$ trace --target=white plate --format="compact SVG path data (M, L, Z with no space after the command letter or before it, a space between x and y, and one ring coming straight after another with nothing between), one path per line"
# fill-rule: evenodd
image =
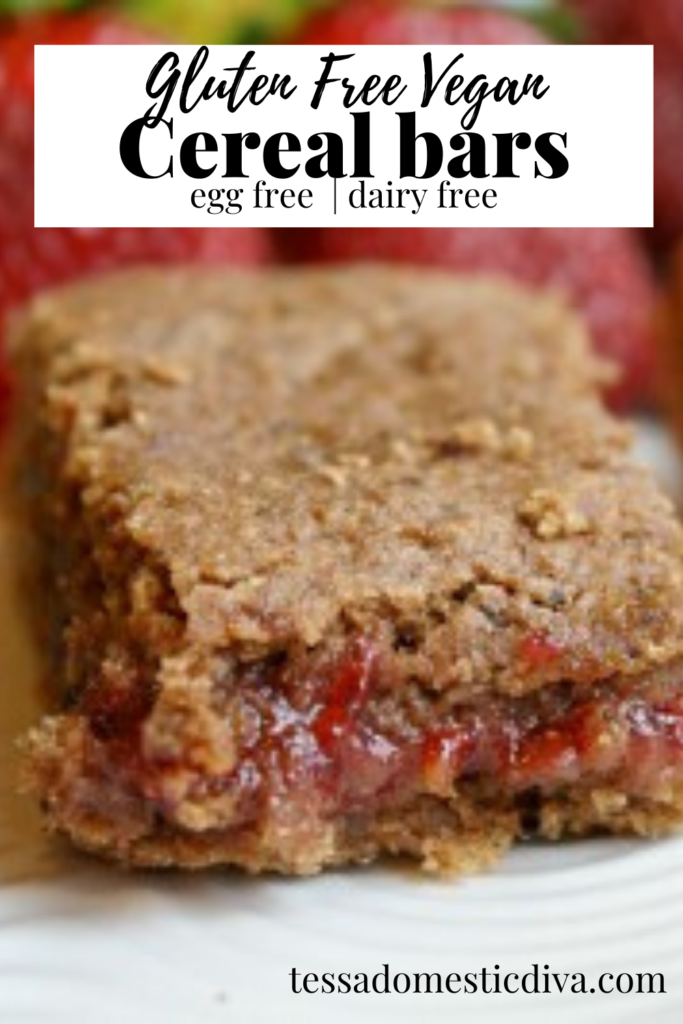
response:
M518 848L494 873L457 882L426 881L392 868L336 873L308 881L250 880L225 871L197 877L126 875L72 853L41 836L37 814L29 801L17 796L15 739L38 715L31 693L36 669L9 586L10 534L0 529L0 991L0 1024L249 1024L267 1021L365 1022L460 1021L494 1022L541 1021L624 1024L643 1019L659 1024L683 1020L683 838L658 843L609 841ZM589 988L603 972L662 972L667 993L658 995L428 994L293 995L289 972L378 972L386 962L393 973L494 971L526 973L536 964L553 972L585 972ZM665 437L651 426L639 434L644 457L658 465L671 489L678 487L678 467Z

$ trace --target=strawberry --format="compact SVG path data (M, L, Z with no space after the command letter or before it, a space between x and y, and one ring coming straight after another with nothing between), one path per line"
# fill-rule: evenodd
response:
M583 18L588 41L604 44L649 44L654 46L655 198L655 225L659 240L670 243L683 233L683 85L683 10L680 0L567 0Z
M667 301L662 305L659 336L661 357L663 405L677 436L679 445L683 445L683 238L671 255L668 268L667 293Z
M614 406L621 409L648 401L653 387L655 286L652 271L635 234L620 229L456 228L341 228L288 232L283 242L292 258L337 261L368 259L448 266L457 272L501 274L540 288L548 287L562 291L573 305L583 313L598 350L616 360L622 370L621 379L609 396ZM482 44L544 43L549 40L526 22L500 11L477 9L470 6L421 10L405 4L374 3L366 6L349 5L314 16L294 42L349 46L363 43Z
M0 36L0 322L7 312L38 290L84 274L112 269L129 264L183 262L254 264L269 259L269 236L259 229L245 228L214 229L210 228L161 229L115 228L71 229L33 228L33 196L26 184L33 179L33 48L35 44L115 44L155 42L153 38L106 13L53 13L16 20Z
M528 22L498 10L480 8L473 3L450 7L422 7L390 0L370 0L364 3L351 2L320 11L308 19L294 38L288 41L297 44L323 45L402 44L464 44L481 45L502 43L523 45L543 43L549 41Z
M620 30L624 5L622 0L565 0L567 7L579 17L582 28L581 34L583 38L593 42L615 36Z

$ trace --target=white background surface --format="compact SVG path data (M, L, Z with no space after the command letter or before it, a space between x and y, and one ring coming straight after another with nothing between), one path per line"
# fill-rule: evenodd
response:
M244 202L251 204L253 186L264 174L261 150L245 152L246 179L224 179L219 154L201 154L199 162L210 167L218 157L219 166L210 179L196 180L183 176L178 157L181 141L193 131L211 132L221 144L223 132L258 131L263 140L278 131L292 131L305 147L310 132L335 130L345 138L350 167L353 118L342 108L341 95L332 85L317 112L309 106L327 47L270 46L257 48L253 62L262 73L290 73L300 87L291 99L272 97L258 107L247 104L231 115L222 100L202 102L190 113L179 113L177 88L168 114L174 116L174 140L163 125L148 134L143 158L151 174L164 170L172 153L175 157L175 176L146 181L127 172L119 157L119 141L124 128L155 102L144 92L147 77L166 46L41 47L36 47L36 140L35 225L65 227L234 225L337 226L348 224L383 226L640 226L652 226L652 47L508 46L463 47L464 58L456 68L468 81L481 72L494 84L503 74L523 81L528 73L543 74L551 89L543 99L525 98L516 106L488 99L473 130L484 134L527 131L533 139L548 131L568 134L569 173L557 180L534 178L535 149L515 153L518 178L454 179L445 170L450 137L461 130L462 104L452 107L436 100L417 115L418 129L440 135L447 151L443 173L428 181L398 178L398 112L418 109L423 89L423 46L359 47L340 73L360 84L370 74L400 73L410 88L395 106L372 105L372 186L431 187L418 216L407 210L352 210L345 199L357 180L343 179L338 186L338 214L333 213L333 181L308 179L303 168L291 179L270 181L278 188L311 188L315 198L311 210L256 210L247 204L238 216L215 215L193 208L189 198L196 187L244 187ZM439 210L435 189L443 178L457 187L496 188L499 205L493 210ZM237 66L247 47L213 47L202 77L230 78L223 69ZM431 46L435 69L444 69L461 48ZM185 70L197 48L175 47Z
M235 873L219 872L197 876L126 874L74 854L40 834L37 812L28 800L16 795L16 739L39 714L33 694L37 668L10 583L12 536L5 524L0 532L0 1023L10 1024L253 1024L315 1020L317 1024L440 1021L491 1024L538 1022L597 1024L640 1022L671 1024L683 1020L683 838L657 842L606 841L519 848L493 873L454 882L426 881L407 871L389 867L333 873L307 881L247 879ZM288 971L377 971L387 961L393 971L465 972L499 964L503 971L527 971L535 961L559 972L585 971L590 981L602 972L664 972L666 995L424 995L292 996ZM669 487L679 487L680 475L670 444L659 430L640 430L639 451L657 466Z

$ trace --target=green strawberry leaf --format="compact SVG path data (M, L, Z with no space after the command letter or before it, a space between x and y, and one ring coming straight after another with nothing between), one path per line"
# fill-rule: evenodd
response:
M520 14L526 17L548 35L560 43L567 43L572 44L580 42L582 36L579 21L571 12L557 9L556 11L537 12L520 10Z
M581 40L581 30L580 21L573 12L567 9L566 4L559 0L486 0L486 6L498 8L520 16L531 22L542 31L559 43L575 43Z
M265 12L259 17L254 17L244 20L232 30L230 37L222 41L226 43L235 43L244 45L283 41L283 34L292 32L296 27L309 13L324 6L331 6L330 0L278 0L277 6L269 13Z
M18 16L46 12L62 10L72 11L93 5L92 0L0 0L0 15L9 15Z
M313 8L331 0L239 0L235 3L228 0L118 0L119 6L134 20L181 42L225 44L254 44L269 41L291 31L292 27Z

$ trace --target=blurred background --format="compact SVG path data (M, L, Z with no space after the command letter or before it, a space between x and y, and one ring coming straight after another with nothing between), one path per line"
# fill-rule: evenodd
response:
M368 260L438 265L454 272L500 274L520 280L533 287L559 289L583 316L596 348L617 363L621 374L606 398L619 413L666 408L677 419L679 376L683 395L683 312L683 0L503 0L407 2L396 0L201 0L0 0L0 321L39 290L79 276L134 263L196 262L253 265L274 262L326 262ZM655 229L645 231L602 229L343 228L270 232L257 228L127 229L34 229L33 224L33 48L36 43L66 44L141 43L160 40L172 43L302 43L338 45L407 43L456 45L522 43L655 44ZM0 379L0 409L7 408L8 384Z

